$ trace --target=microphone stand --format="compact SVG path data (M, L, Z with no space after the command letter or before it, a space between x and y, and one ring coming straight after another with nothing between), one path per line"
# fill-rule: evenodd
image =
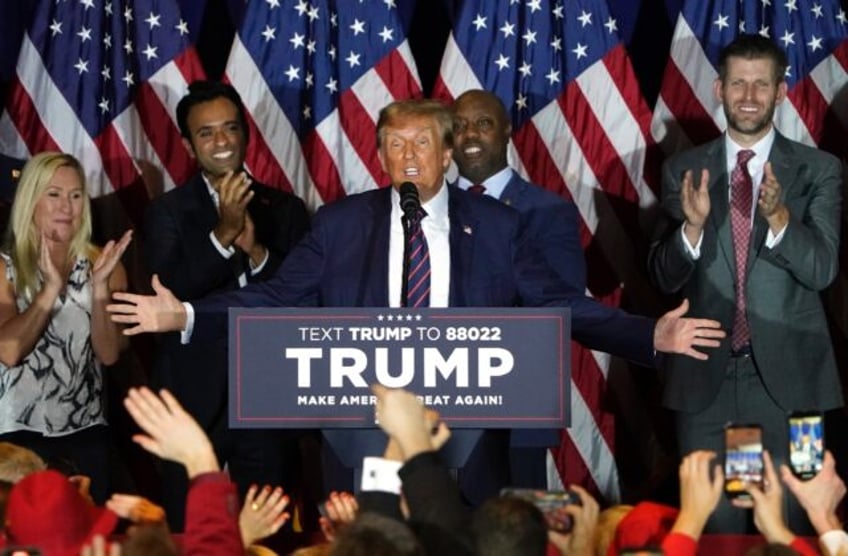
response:
M409 252L410 248L410 220L409 215L405 214L402 217L402 222L404 233L404 242L403 257L402 274L401 297L400 307L408 307L408 278L410 261L409 260L411 253Z

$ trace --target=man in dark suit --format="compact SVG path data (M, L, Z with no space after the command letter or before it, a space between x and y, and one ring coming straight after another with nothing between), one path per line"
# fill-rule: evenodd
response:
M668 159L663 169L662 200L665 217L650 255L650 272L662 291L687 297L696 313L718 320L732 333L711 359L702 361L674 356L668 357L664 404L676 412L679 447L683 455L699 448L722 453L724 423L755 423L763 426L764 444L776 462L784 461L787 444L786 413L795 410L827 410L842 406L841 389L819 292L834 279L838 266L837 254L841 195L841 169L839 161L830 155L784 138L773 126L774 108L786 98L786 56L771 40L755 35L741 35L722 51L714 93L723 106L728 128L723 137ZM710 530L734 532L745 530L744 514L724 503L714 515Z
M177 108L177 118L185 146L202 170L187 183L157 198L147 209L145 227L145 250L148 269L181 298L195 298L236 289L272 277L282 261L308 228L308 216L303 202L293 195L256 182L242 169L248 137L243 104L232 86L216 82L193 82ZM227 425L227 341L222 338L182 345L178 333L161 337L154 372L154 381L173 392L209 435L220 460L226 463L243 496L250 485L276 485L292 479L284 475L285 466L297 453L291 442L285 443L281 432L230 430ZM176 529L181 529L186 486L184 471L174 466L163 470L163 483L167 513Z
M508 114L500 99L492 93L482 90L469 90L458 96L452 107L454 118L454 143L453 158L459 170L459 176L455 185L462 189L490 196L510 206L519 212L526 237L540 252L549 266L563 279L580 292L586 291L586 267L579 235L579 215L574 204L539 186L526 181L508 165L507 150L512 129ZM559 430L542 430L524 429L510 431L510 485L521 487L543 489L547 487L546 455L548 447L560 445Z
M292 252L272 279L184 305L154 277L155 296L117 294L109 309L117 322L128 324L127 334L180 330L194 342L223 335L226 330L226 306L294 306L299 305L397 307L401 305L401 274L404 238L398 189L403 182L413 182L427 215L420 222L429 250L431 265L429 303L431 307L465 306L566 305L572 309L572 335L586 345L646 364L653 362L655 350L685 353L695 357L706 357L698 348L715 346L724 334L713 321L684 318L686 304L655 321L601 305L560 279L523 239L519 213L493 199L446 186L444 174L450 163L453 143L453 117L440 103L432 101L405 101L391 104L381 111L378 126L379 157L393 187L353 195L322 208L315 217L312 230ZM466 431L470 437L480 437L480 431ZM488 495L495 494L497 485L490 485Z
M8 220L18 181L25 161L0 154L0 230L5 230Z

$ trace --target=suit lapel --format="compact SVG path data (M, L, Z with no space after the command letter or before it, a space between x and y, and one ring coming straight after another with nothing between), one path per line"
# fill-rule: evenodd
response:
M370 212L361 224L366 228L363 232L363 240L365 244L365 259L363 263L363 271L357 296L357 306L389 306L388 291L390 221L391 211L391 188L387 187L373 195L368 207Z
M469 283L473 270L472 266L474 242L477 221L469 205L459 189L455 187L448 187L449 195L450 249L451 265L449 295L449 307L460 307L469 305L468 295Z
M708 163L707 167L710 177L709 185L711 208L708 220L717 238L718 249L724 257L729 267L735 271L735 256L730 221L729 192L729 179L726 166L726 156L723 137L714 142L708 151L707 156ZM697 184L701 177L697 174L692 176Z
M527 183L520 178L517 173L513 172L511 178L502 192L499 200L505 204L513 207L522 206L521 197L525 194Z

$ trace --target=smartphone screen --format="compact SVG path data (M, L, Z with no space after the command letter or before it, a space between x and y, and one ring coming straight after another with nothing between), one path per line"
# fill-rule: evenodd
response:
M792 472L800 479L807 480L815 476L822 468L825 448L824 441L824 428L822 414L817 412L805 412L803 413L793 413L788 417L789 433L789 462Z
M757 484L761 489L763 484L762 431L758 425L730 425L725 428L725 493L731 497L750 497L745 490L746 484Z
M555 491L515 488L504 488L501 492L501 496L512 496L524 499L534 504L544 515L549 529L560 532L569 532L573 525L570 515L558 510L564 506L571 504L580 504L580 498L575 494L568 491Z

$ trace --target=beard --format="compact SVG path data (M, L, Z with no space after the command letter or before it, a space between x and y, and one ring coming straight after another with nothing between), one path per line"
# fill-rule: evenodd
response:
M769 129L770 125L772 124L776 107L776 103L772 102L767 108L765 112L761 118L753 120L743 120L735 116L726 104L723 108L727 123L729 128L741 134L751 136L756 136Z

